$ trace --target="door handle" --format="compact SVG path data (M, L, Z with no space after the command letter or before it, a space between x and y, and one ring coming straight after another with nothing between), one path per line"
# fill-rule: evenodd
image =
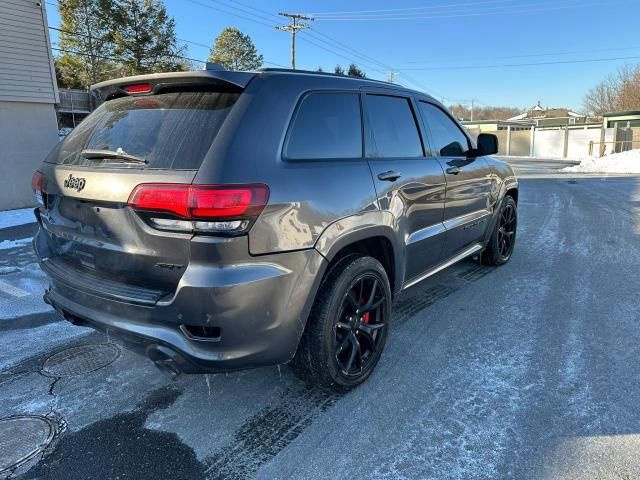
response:
M453 166L446 169L446 173L448 174L457 175L460 173L460 169L457 167Z
M382 181L388 181L392 182L395 181L401 177L401 173L394 171L389 171L378 174L378 179Z

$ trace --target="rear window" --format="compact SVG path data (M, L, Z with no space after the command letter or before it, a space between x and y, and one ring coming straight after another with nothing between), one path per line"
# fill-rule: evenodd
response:
M84 149L117 151L145 159L147 168L168 169L195 169L199 168L218 131L240 94L236 93L204 92L176 92L140 97L124 97L105 102L84 121L52 152L47 161L51 163L87 166L113 166L115 162L107 159L85 158L81 153Z
M362 133L359 94L355 93L312 93L305 97L300 105L290 130L288 139L283 156L289 159L307 160L318 159L350 159L362 157Z

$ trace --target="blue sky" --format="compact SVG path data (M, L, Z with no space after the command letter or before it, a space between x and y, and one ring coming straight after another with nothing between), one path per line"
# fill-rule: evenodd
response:
M278 11L319 14L311 24L314 30L298 35L296 60L298 68L331 70L338 62L344 66L352 60L364 69L371 78L385 79L384 72L392 68L401 74L396 79L405 85L425 91L449 103L476 100L476 104L529 107L539 100L546 106L580 109L586 91L625 63L640 63L640 39L637 34L640 21L640 0L422 0L372 1L308 0L237 1L231 0L165 0L169 13L176 19L178 38L209 46L217 34L226 26L234 26L251 36L265 61L286 66L290 65L290 34L272 29ZM206 59L209 48L188 42L188 57ZM50 25L58 26L59 20L55 7L47 4ZM615 58L638 57L597 62L559 64L554 62ZM332 20L325 14L350 11L369 12L333 15L350 20ZM550 63L546 65L505 67L501 64ZM364 58L345 50L345 46L363 54ZM493 68L470 68L489 64Z

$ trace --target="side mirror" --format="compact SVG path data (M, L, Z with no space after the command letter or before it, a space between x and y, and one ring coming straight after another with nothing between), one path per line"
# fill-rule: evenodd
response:
M492 155L498 153L498 139L496 135L484 133L478 134L477 143L477 152L478 156Z

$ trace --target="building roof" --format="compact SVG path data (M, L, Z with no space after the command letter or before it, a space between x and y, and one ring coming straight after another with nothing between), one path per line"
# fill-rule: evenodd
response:
M491 124L504 125L523 126L528 125L535 126L535 122L517 122L509 120L468 120L459 122L463 125L474 125Z
M605 113L604 112L603 117L626 116L629 116L636 115L640 116L640 110L636 110L634 111L630 111L610 112Z
M570 110L566 108L548 108L542 107L540 102L539 102L526 112L508 119L508 121L520 121L530 119L540 119L563 118L569 117L578 118L586 118L586 115L581 114Z

